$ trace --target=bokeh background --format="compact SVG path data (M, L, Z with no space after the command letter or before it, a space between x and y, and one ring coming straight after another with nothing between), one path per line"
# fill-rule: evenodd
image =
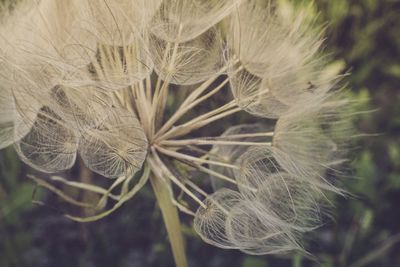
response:
M320 229L306 236L306 248L314 255L313 259L298 255L252 257L239 252L219 249L203 243L191 228L190 221L184 218L188 255L191 267L287 267L315 266L332 267L400 267L400 0L316 0L316 4L320 13L319 18L322 23L327 22L326 50L352 74L345 79L353 97L365 112L355 117L355 124L358 131L364 134L352 147L350 167L342 186L354 195L350 197L333 196L332 200L335 206L330 217ZM25 177L31 170L18 161L13 149L9 148L0 152L0 267L7 267L55 267L70 266L99 267L174 266L164 226L150 187L145 188L138 196L109 217L97 222L86 224L75 223L62 216L55 200L39 190L33 198L49 201L54 205L43 206L32 203L34 184ZM71 175L78 175L79 169L71 170Z

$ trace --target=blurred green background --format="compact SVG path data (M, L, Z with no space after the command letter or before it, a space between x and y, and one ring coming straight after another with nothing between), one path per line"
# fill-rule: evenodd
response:
M185 233L187 238L188 255L191 267L203 266L256 267L314 266L335 267L360 267L364 266L379 267L400 267L400 0L317 0L316 4L321 13L320 22L328 22L326 47L336 60L342 60L352 75L346 78L353 97L362 103L362 109L371 111L356 117L355 124L360 133L370 134L359 139L353 148L348 176L353 177L343 181L343 187L353 193L353 197L335 197L334 202L336 207L332 212L332 219L326 221L325 225L306 237L308 250L316 257L311 260L299 255L252 257L237 251L222 250L208 245L201 241L190 227L190 220L186 221ZM62 266L106 267L111 266L173 266L173 260L160 214L150 188L146 188L135 198L109 217L95 223L81 224L73 222L63 217L57 208L39 206L32 203L33 183L26 178L26 174L31 171L18 161L13 150L9 148L0 153L0 267L23 266L47 267ZM57 207L56 201L40 191L36 198L45 198Z

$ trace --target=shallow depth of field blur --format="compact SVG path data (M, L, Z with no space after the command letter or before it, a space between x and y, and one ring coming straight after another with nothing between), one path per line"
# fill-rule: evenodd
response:
M359 267L365 266L378 267L400 267L400 0L316 0L316 4L321 13L319 20L328 23L326 49L351 75L345 79L351 91L351 97L355 98L366 112L355 119L357 130L367 136L358 139L351 152L351 167L345 175L351 177L342 182L345 189L352 193L352 197L333 196L334 208L322 227L306 236L306 247L315 258L309 259L300 255L252 257L237 251L224 250L208 245L199 239L192 228L189 218L183 218L190 267L284 267L288 266ZM33 266L37 267L70 266L100 267L105 266L157 266L168 267L174 265L163 222L150 187L147 187L115 213L100 221L88 224L76 223L62 216L62 205L51 195L39 189L33 197L34 185L25 175L33 172L18 160L12 147L0 152L0 267ZM52 205L43 206L33 203L33 200L44 200ZM77 167L71 171L71 175L78 175Z

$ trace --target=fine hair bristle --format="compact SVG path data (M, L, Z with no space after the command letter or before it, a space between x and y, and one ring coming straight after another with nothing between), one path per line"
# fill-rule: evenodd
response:
M68 218L82 222L98 220L108 215L134 196L149 181L159 181L167 190L172 204L180 211L194 217L194 229L205 242L222 248L237 249L250 254L278 254L304 250L301 236L321 225L321 218L327 205L326 192L344 193L326 172L339 170L345 159L346 143L350 133L351 104L340 91L342 75L329 68L329 59L322 52L324 30L304 8L284 7L272 1L222 0L36 0L1 7L0 38L0 149L13 144L20 159L32 168L45 173L61 173L73 167L78 159L91 171L109 179L87 183L59 176L48 179L31 178L74 206L91 207L99 213L89 217L67 214ZM62 183L69 187L99 195L97 203L82 203L56 187L53 183ZM177 189L186 197L185 201L176 195Z

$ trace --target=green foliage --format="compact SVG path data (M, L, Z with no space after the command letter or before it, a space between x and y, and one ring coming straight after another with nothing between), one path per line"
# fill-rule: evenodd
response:
M245 257L243 261L242 267L268 267L268 264L263 260L255 257L251 257L247 256L249 257Z

